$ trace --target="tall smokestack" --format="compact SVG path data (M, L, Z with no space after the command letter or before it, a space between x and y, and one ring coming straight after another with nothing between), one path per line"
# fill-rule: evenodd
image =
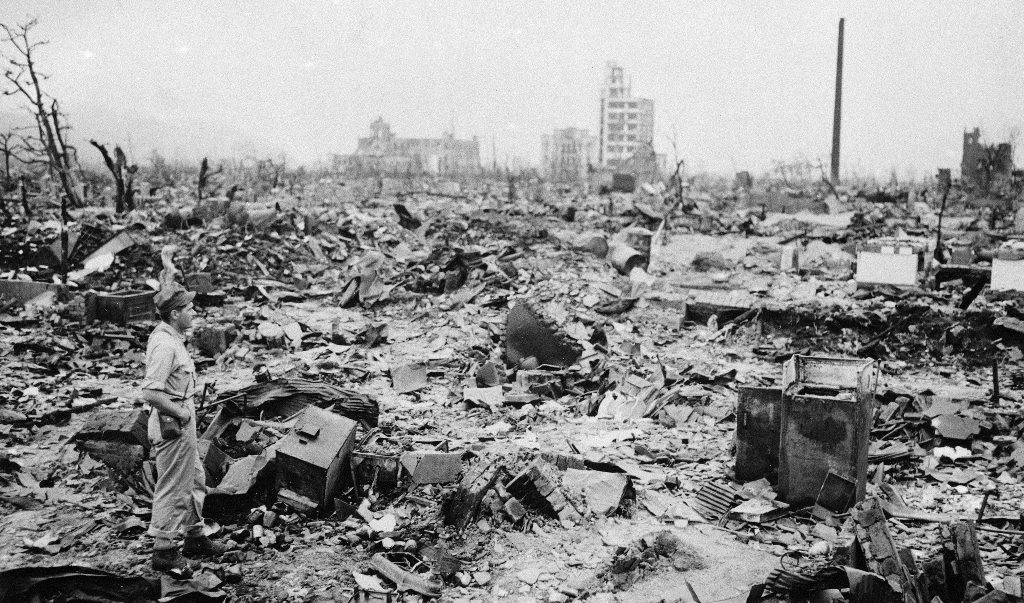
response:
M834 116L831 161L831 179L833 184L839 184L840 142L841 118L842 84L843 54L844 26L844 18L840 18L839 25L837 59L835 93Z

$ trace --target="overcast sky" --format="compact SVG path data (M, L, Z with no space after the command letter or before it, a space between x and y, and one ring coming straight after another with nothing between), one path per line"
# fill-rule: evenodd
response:
M433 137L451 129L460 137L479 136L485 164L495 147L499 164L516 157L539 161L541 134L574 125L597 131L600 87L606 62L615 59L632 78L634 94L655 99L655 148L673 157L672 141L691 169L727 173L747 168L759 173L776 160L802 155L828 164L838 18L846 16L842 160L844 173L926 176L942 165L958 171L963 129L980 126L989 139L1006 139L1024 120L1024 2L723 2L381 1L359 3L316 1L75 1L3 0L0 5L2 23L38 16L37 36L50 40L37 59L52 76L47 86L63 103L78 136L121 143L140 161L154 149L171 158L285 153L291 162L317 162L332 153L350 153L380 114L399 136ZM0 99L0 113L16 110L9 99Z

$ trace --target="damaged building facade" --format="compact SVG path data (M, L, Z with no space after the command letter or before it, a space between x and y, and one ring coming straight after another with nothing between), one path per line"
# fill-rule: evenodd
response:
M357 175L384 175L391 176L414 175L434 175L452 177L475 175L480 169L480 144L476 137L468 140L458 139L450 132L439 138L402 138L395 135L388 122L379 117L370 125L371 135L358 140L356 152L347 156L335 156L332 163L335 170Z
M573 183L585 181L589 170L597 161L598 138L590 134L588 130L571 127L555 130L549 135L542 135L542 175L552 181Z
M961 177L963 182L986 188L999 178L1006 178L1011 176L1014 167L1013 158L1013 149L1011 143L986 144L981 141L980 129L976 127L972 132L963 132L963 149L961 167Z

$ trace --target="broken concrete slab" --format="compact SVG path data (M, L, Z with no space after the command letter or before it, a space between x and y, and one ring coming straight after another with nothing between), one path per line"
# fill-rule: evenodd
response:
M789 512L789 505L778 501L759 496L743 502L729 511L729 515L746 522L760 524L775 520Z
M428 451L414 451L403 454L399 459L404 469L410 476L412 483L416 485L427 484L444 484L458 481L462 470L462 453L451 453Z
M148 437L148 427L149 411L141 408L128 410L112 409L105 409L97 410L76 434L75 439L80 441L87 440L118 441L131 444L136 444L148 449L150 445Z
M966 441L971 439L980 433L981 428L980 424L977 420L970 418L952 414L943 414L932 419L931 424L937 434L946 439L961 441Z
M398 394L410 393L427 387L427 368L425 364L421 363L410 363L412 364L393 365L390 370L392 381L392 386Z
M566 470L562 477L562 487L571 493L576 492L582 495L588 510L598 516L607 516L612 515L619 511L624 502L633 496L631 481L627 474L574 469L570 468Z
M486 407L493 411L503 405L504 401L504 395L502 385L497 385L492 387L472 388L465 388L463 391L463 398L465 402Z
M66 286L49 283L21 280L9 280L5 279L0 281L0 298L5 298L13 301L20 305L24 305L30 301L42 295L49 293L56 293L59 299L67 298L68 290Z

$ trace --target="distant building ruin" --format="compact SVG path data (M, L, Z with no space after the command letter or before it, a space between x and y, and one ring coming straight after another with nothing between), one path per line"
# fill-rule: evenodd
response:
M465 176L477 174L480 169L480 145L476 137L470 140L456 139L452 133L447 133L440 138L400 138L395 136L388 123L379 117L370 125L371 136L358 139L356 153L346 156L334 156L334 166L336 170L359 175L386 175L390 176L411 175Z
M971 132L963 132L963 151L961 167L961 180L966 183L985 188L1001 177L1010 177L1013 171L1013 151L1011 143L1002 143L991 145L982 143L980 139L980 131L977 127Z
M552 135L542 135L542 174L546 179L557 182L574 183L586 181L589 168L597 163L598 138L590 134L588 130L570 127L562 129L555 129Z
M753 178L749 171L735 172L734 189L745 189L749 191L753 186Z

